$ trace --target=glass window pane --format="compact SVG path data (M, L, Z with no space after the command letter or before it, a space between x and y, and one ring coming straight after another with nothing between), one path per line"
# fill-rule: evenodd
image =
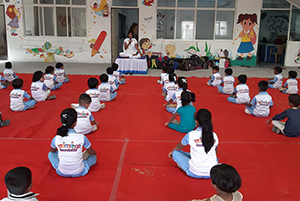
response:
M3 0L0 0L0 3L3 3Z
M28 6L24 5L24 11L25 29L25 36L39 36L39 32L38 17L38 7L34 6Z
M235 0L218 0L217 5L218 8L235 8Z
M234 11L217 11L217 18L215 24L215 39L232 39L233 37L233 33L234 19Z
M40 4L54 4L54 0L40 0Z
M54 36L54 27L53 12L53 8L51 7L44 7L44 20L45 32L45 36Z
M196 39L206 39L210 40L213 39L214 29L215 15L215 11L213 10L198 10L197 12L197 16L196 33Z
M300 9L299 9L295 7L293 7L292 14L291 22L290 33L290 40L293 41L300 41Z
M23 4L34 4L32 3L37 4L38 2L38 0L23 0ZM0 2L1 4L1 0ZM3 1L2 0L2 2L3 2Z
M215 0L198 0L197 3L197 7L215 7Z
M157 38L170 39L174 39L174 35L175 17L175 10L168 10L158 9L157 12Z
M137 0L125 0L127 1L121 0L113 0L113 6L130 6L137 7Z
M195 0L178 0L177 7L195 7Z
M57 31L57 36L67 36L67 23L66 8L62 7L57 7L56 9Z
M69 5L70 4L70 0L56 0L56 4L68 4Z
M86 9L84 8L73 8L72 11L72 22L73 36L86 36Z
M284 0L263 0L263 8L290 8L290 3L288 1Z
M188 10L178 10L177 13L177 22L176 38L179 39L193 39L194 31L194 11Z
M157 1L158 3L158 7L175 7L175 0L159 0Z
M86 0L72 0L72 4L75 5L86 5Z
M72 30L71 32L72 26L72 21L70 16L72 16L71 9L69 6L67 9L67 14L68 18L66 19L67 21L68 36L71 37L72 37Z
M43 21L44 23L43 16L43 12L44 14L43 7L39 7L39 10L38 7L36 7L39 11L39 19L38 19L40 23L40 27L39 25L40 29L40 35L43 36L44 36L44 24Z

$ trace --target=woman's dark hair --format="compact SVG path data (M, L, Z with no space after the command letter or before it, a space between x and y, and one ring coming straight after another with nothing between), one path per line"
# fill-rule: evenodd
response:
M17 167L13 169L9 171L8 171L4 178L6 186L8 190L11 194L17 195L21 195L25 193L29 188L32 183L32 174L30 169L26 167Z
M48 66L47 68L46 66L45 73L46 74L55 72L54 71L54 67L52 66Z
M138 27L138 24L136 23L132 23L132 24L129 29L128 34L131 33L134 35L134 30L137 25Z
M227 193L231 193L235 192L239 189L240 189L242 181L240 176L236 169L233 166L225 164L219 164L212 167L212 169L210 171L210 175L212 183L217 186L220 190Z
M169 76L169 81L172 82L176 82L177 78L177 75L174 73L170 73Z
M63 137L67 136L68 132L68 130L77 120L77 114L76 110L71 108L66 108L68 109L63 110L61 114L61 122L63 125L59 128L57 130L57 135Z
M208 153L212 147L214 143L213 131L213 127L211 119L211 112L206 109L199 109L196 115L196 120L199 124L200 127L202 127L202 143L204 147L206 153Z
M36 82L42 78L43 74L43 72L41 71L36 71L33 75L32 81L35 82Z
M179 77L177 80L178 84L181 89L182 87L185 92L188 88L187 79L184 77Z

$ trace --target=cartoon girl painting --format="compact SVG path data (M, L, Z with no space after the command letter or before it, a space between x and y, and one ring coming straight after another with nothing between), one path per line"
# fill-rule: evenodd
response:
M152 56L151 48L152 48L151 42L149 38L142 38L140 41L140 46L142 50L144 55L146 55L150 57Z
M257 16L254 12L254 14L241 14L239 15L237 24L241 24L241 25L243 29L240 33L239 36L240 39L241 37L241 43L237 51L240 55L237 59L238 60L243 60L244 58L244 54L246 54L248 55L246 59L247 61L252 59L252 57L251 53L254 49L253 45L256 43L256 34L254 30L253 29L256 24L257 26Z
M15 7L15 5L9 5L7 8L7 9L6 13L9 18L12 19L9 23L8 26L12 27L11 28L11 35L13 36L17 36L18 34L17 35L17 30L19 27L19 20L21 16L21 14Z

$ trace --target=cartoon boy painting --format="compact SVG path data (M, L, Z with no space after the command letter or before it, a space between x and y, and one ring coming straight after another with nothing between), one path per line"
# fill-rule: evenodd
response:
M253 45L256 43L256 34L254 30L253 29L256 24L257 26L257 16L254 12L254 14L241 14L239 15L237 24L241 24L241 25L243 29L240 33L239 36L240 39L241 37L241 43L237 51L240 55L237 59L238 60L243 60L244 56L244 54L247 54L248 55L246 59L247 61L252 59L252 57L251 53L254 49Z
M19 20L21 16L21 14L15 7L15 5L9 5L7 8L7 9L6 13L9 18L12 19L9 23L8 26L12 27L11 28L11 35L13 36L17 36L18 34L17 35L17 30L19 27Z
M149 38L142 38L140 41L140 46L142 50L144 55L146 55L150 57L152 56L152 54L151 50L150 50L152 46Z
M169 44L165 46L165 50L166 54L169 58L180 58L180 56L176 54L175 53L176 48L175 45L171 44Z

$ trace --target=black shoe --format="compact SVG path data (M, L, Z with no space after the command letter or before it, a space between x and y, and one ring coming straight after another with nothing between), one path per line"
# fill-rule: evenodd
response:
M252 57L248 56L247 56L246 60L248 61L252 59Z
M239 60L240 61L244 59L240 56L235 60Z
M2 121L0 124L0 127L8 126L10 124L10 120L4 120L6 121Z
M133 75L133 73L130 73L130 75Z

